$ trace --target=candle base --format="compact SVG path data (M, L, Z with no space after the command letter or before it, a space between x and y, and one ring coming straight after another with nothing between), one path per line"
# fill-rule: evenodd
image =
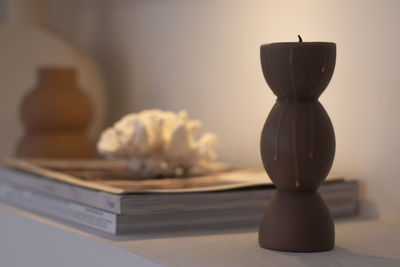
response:
M308 192L292 190L280 190L278 189L270 201L263 217L259 231L259 243L261 247L269 249L292 252L313 252L329 250L334 247L334 224L329 210L318 192Z

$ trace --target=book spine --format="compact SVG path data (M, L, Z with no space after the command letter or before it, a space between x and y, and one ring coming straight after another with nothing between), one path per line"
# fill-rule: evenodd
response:
M14 184L2 182L0 185L0 200L18 207L45 215L49 216L53 216L57 218L84 225L107 233L116 234L117 226L117 215L95 208L90 207L52 196L30 190Z
M183 213L195 211L205 211L235 209L257 207L261 209L261 214L263 214L268 202L274 194L276 189L271 188L259 190L242 190L233 192L219 193L206 193L192 194L184 193L179 195L175 194L168 194L169 200L162 194L155 194L150 198L135 199L131 198L126 198L121 200L122 215L140 215L157 214ZM343 184L334 184L330 183L320 186L325 188L320 193L326 204L331 211L333 216L343 216L341 212L336 212L338 208L350 205L356 207L358 194L358 183L355 181L350 181ZM356 212L356 208L354 209L353 216Z
M121 198L120 196L80 187L48 179L29 173L10 169L0 168L0 182L2 181L22 186L57 197L59 197L91 206L107 211L118 214L121 214Z

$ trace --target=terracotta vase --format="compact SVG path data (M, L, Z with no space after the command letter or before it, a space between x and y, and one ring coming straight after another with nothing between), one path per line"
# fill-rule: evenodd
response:
M336 45L332 43L313 42L309 43L275 43L261 46L261 62L264 75L269 86L278 98L267 119L262 132L260 145L263 164L268 174L278 189L268 205L259 230L259 242L262 247L278 250L312 252L332 249L334 245L334 225L330 213L323 200L317 192L319 186L327 176L333 163L335 151L335 139L333 127L328 115L318 99L327 86L334 72L336 56Z
M19 144L16 152L17 156L22 157L59 158L90 158L96 156L95 147L88 138L85 133L87 127L92 117L92 112L90 102L86 94L79 89L76 80L76 71L71 68L65 68L49 67L39 69L39 76L38 85L24 97L21 107L21 116L26 132Z

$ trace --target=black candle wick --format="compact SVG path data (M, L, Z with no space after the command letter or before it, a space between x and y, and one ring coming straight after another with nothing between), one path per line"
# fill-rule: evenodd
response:
M300 35L298 35L299 41L300 42L302 42L302 39Z

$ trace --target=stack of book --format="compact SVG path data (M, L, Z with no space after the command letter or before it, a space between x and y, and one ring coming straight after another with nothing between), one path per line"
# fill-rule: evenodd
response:
M185 177L139 180L126 168L126 163L119 161L38 161L8 160L0 171L0 201L47 216L85 225L109 233L118 234L148 231L240 228L259 225L268 201L276 190L271 181L263 170L221 167L215 168L206 174L196 174L189 177ZM328 178L318 190L334 217L356 215L358 194L358 181L340 178Z

